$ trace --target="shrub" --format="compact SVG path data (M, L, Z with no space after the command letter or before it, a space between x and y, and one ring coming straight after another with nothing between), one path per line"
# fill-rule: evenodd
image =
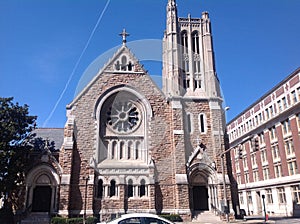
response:
M67 219L67 224L79 224L83 223L83 218L71 218Z
M53 217L51 220L51 224L67 224L67 218L59 217Z
M82 217L80 218L69 218L57 217L53 217L51 220L51 224L81 224L83 223L83 219ZM94 217L87 217L86 222L86 224L92 224L96 223L96 218Z

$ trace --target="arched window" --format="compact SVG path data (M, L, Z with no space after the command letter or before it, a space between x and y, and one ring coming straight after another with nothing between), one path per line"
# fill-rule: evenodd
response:
M199 129L201 133L205 133L206 131L206 118L205 114L201 113L199 116Z
M128 182L127 190L128 198L133 197L133 181L130 179Z
M122 71L126 71L127 64L127 60L126 56L122 56L121 60L122 64L121 65L121 69Z
M140 192L140 197L147 195L146 194L146 188L145 181L143 178L140 183L140 190L139 194Z
M121 142L120 143L120 151L119 156L120 154L120 159L123 159L124 157L124 155L125 145L123 141Z
M127 159L131 159L132 157L132 151L133 145L132 141L129 141L127 147L127 152L128 150L127 155Z
M139 159L140 143L141 142L137 141L135 147L136 145L135 150L135 159Z
M192 119L191 114L187 114L187 127L188 133L191 133L192 131Z
M106 160L112 160L116 162L122 162L126 160L142 160L147 163L148 144L145 143L145 132L147 123L146 120L147 114L151 115L150 105L148 105L148 100L141 99L139 93L134 94L134 90L131 89L126 87L122 87L123 91L111 90L116 92L108 96L103 96L103 100L101 97L100 105L97 109L101 113L97 116L99 127L99 141L98 157L96 161L98 163ZM126 162L126 166L130 166L130 164ZM143 151L141 151L141 147L143 147Z
M98 198L103 198L103 180L100 179L98 182L97 197Z
M185 30L181 32L181 38L182 52L183 54L187 54L188 52L188 41L187 30L186 32Z
M133 66L131 62L129 62L128 65L128 71L132 71L132 68Z
M187 31L185 30L183 30L180 35L181 35L181 40L182 50L181 48L182 54L182 69L184 73L183 88L186 89L190 88L190 67L189 63L190 63L188 52L188 38Z
M115 159L117 148L117 142L115 141L114 140L112 144L111 155L111 159Z
M200 74L201 72L200 58L194 58L193 67L194 67L194 71L196 74Z
M115 68L116 70L120 70L120 66L121 66L119 61L117 61L116 65L115 63Z
M116 181L115 180L111 180L110 183L110 188L109 189L110 193L109 191L110 195L109 193L110 197L115 196L116 196Z
M195 89L199 89L202 88L202 81L200 75L195 75L194 80L194 87Z
M197 31L194 31L192 34L192 47L193 53L199 54L199 36Z

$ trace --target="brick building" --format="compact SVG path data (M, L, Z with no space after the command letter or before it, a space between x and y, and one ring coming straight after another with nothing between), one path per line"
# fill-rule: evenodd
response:
M300 216L299 204L300 202L300 140L299 136L300 130L300 70L299 68L282 81L227 124L227 129L229 137L233 174L238 186L239 199L240 207L245 210L248 214L263 214L263 194L265 197L266 212L270 215L295 216Z
M123 31L123 44L99 71L67 107L67 120L64 130L64 141L59 153L59 166L54 164L43 165L38 173L30 173L32 182L27 186L27 205L31 205L37 195L42 198L45 194L35 192L48 190L49 207L45 208L47 212L68 216L89 215L98 215L101 221L123 213L138 212L167 213L179 214L185 219L190 219L198 210L224 211L225 206L229 203L231 196L229 179L227 175L226 160L222 166L220 154L224 149L224 138L225 122L219 83L215 68L210 20L207 12L202 13L202 18L181 18L177 16L177 7L174 0L169 0L166 9L166 28L163 40L163 53L162 90L157 86L126 44L127 32ZM52 186L47 189L42 186Z

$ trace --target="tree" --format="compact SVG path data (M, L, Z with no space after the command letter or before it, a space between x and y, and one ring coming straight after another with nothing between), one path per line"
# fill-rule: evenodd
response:
M32 147L31 141L35 135L31 132L35 128L36 116L29 116L29 108L27 104L21 106L17 103L13 103L13 98L0 98L0 197L4 197L4 207L10 211L15 204L15 201L24 181L27 162L27 157L28 153Z

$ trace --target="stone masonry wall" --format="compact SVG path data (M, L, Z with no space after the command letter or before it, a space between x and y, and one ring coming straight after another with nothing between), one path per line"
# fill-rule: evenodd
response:
M156 208L161 207L170 209L175 207L174 196L174 173L172 141L172 132L170 124L170 107L159 89L154 84L146 74L107 74L103 73L91 86L76 100L71 104L70 114L75 117L76 127L75 137L78 151L74 154L72 172L71 200L70 209L82 209L83 194L84 196L83 188L78 188L76 184L81 183L81 177L89 173L89 165L88 161L93 157L96 149L96 141L98 132L94 113L96 105L100 96L106 91L118 85L127 85L135 89L144 96L150 103L153 113L152 119L147 121L148 123L149 153L154 161L156 169L155 174L157 184L161 197L160 202L156 201ZM102 201L100 206L107 208L124 208L123 199L125 197L120 195L120 201ZM89 187L88 198L93 198L94 192ZM149 202L145 203L143 201L142 206L149 209ZM92 203L88 203L87 210L92 210ZM70 159L68 165L71 165ZM151 194L152 198L155 195Z

